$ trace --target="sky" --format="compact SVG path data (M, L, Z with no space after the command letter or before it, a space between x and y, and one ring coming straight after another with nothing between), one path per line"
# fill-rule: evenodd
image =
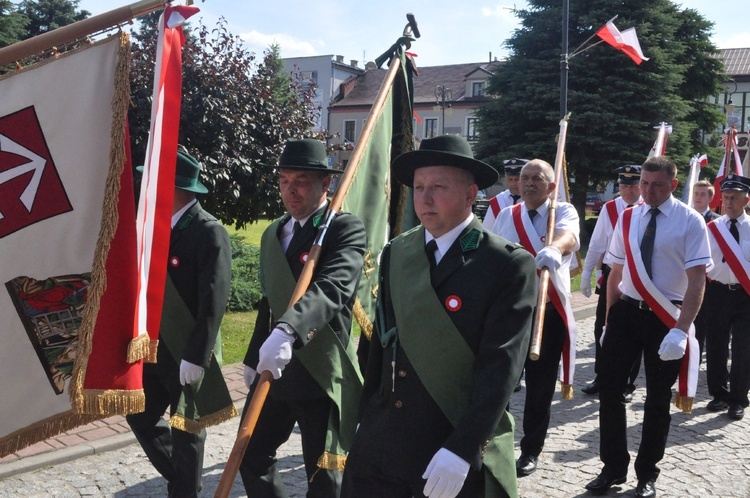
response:
M284 0L257 1L239 0L194 0L205 25L213 26L221 16L227 19L230 32L241 36L249 48L259 54L273 42L280 44L282 57L296 57L331 54L344 56L344 61L357 60L362 68L364 61L372 61L398 39L407 23L406 12L414 13L422 36L413 45L410 51L416 53L418 67L485 61L508 54L503 43L519 25L513 13L514 5L523 9L525 1L470 0L463 2L440 0L384 0L372 1L318 0L311 2ZM713 41L719 48L733 48L750 47L750 26L741 11L714 0L685 0L677 3L683 7L695 9L714 24ZM125 0L80 0L79 7L96 15L136 2ZM631 27L614 22L621 30ZM645 56L649 55L647 46L642 46Z

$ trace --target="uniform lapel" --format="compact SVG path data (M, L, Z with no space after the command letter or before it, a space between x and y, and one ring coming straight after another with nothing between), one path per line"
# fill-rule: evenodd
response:
M438 288L446 279L465 264L468 257L469 253L479 247L479 243L483 236L481 224L475 218L462 232L452 245L436 267L431 276L431 281L434 288Z
M197 202L187 210L181 217L172 229L170 240L170 247L173 247L180 238L183 232L194 220L201 208L199 202Z
M309 250L317 232L316 218L327 208L327 203L326 205L312 214L305 223L292 238L286 252L287 255L292 255Z

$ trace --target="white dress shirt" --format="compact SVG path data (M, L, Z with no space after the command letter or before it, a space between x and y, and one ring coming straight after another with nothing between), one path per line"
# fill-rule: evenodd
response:
M434 253L435 263L438 264L451 246L462 232L474 218L474 214L470 212L470 215L462 222L457 226L439 237L436 238L425 229L425 245L434 239L436 241L437 247Z
M723 254L719 245L710 230L709 235L710 248L713 260L714 266L708 273L709 278L724 284L737 284L739 282L726 261L722 261ZM737 226L740 238L740 246L743 252L737 256L750 262L750 217L744 213L737 220ZM727 215L723 215L714 222L718 224L723 224L729 229L731 224Z

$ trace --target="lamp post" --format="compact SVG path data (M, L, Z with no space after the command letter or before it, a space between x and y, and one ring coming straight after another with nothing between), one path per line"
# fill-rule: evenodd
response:
M726 99L727 99L727 103L724 106L725 111L726 121L727 128L737 125L739 120L734 117L734 111L736 107L733 102L732 98L733 94L737 91L737 86L736 82L732 80L731 83L733 86L733 90L728 92ZM726 89L729 90L729 88Z
M442 112L441 123L441 135L445 135L445 126L446 106L448 109L448 115L452 114L451 103L452 95L452 91L444 85L437 85L435 88L435 95L437 100L436 104L433 108L436 112L440 111Z

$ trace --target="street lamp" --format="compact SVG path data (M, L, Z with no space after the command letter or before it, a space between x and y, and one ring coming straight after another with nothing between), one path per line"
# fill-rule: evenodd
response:
M733 94L737 91L737 86L736 82L732 80L731 82L733 85L734 89L727 94L727 102L724 107L726 119L727 127L736 126L739 120L734 117L734 112L736 107L733 102L732 98Z
M446 107L448 108L447 113L448 117L452 114L451 103L452 95L452 91L444 85L437 85L435 88L435 95L437 100L436 105L432 108L436 112L442 112L441 136L445 134L445 125Z

